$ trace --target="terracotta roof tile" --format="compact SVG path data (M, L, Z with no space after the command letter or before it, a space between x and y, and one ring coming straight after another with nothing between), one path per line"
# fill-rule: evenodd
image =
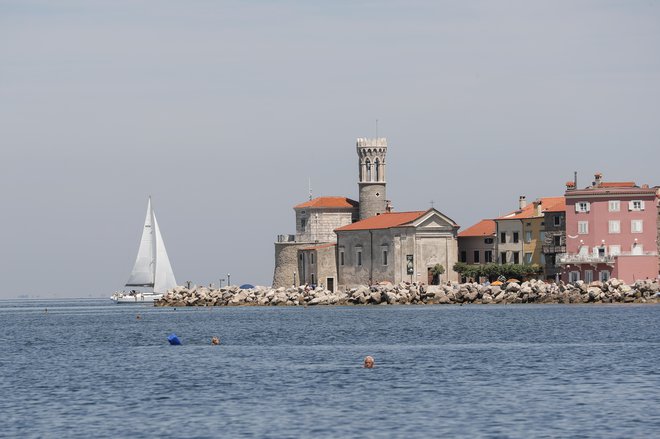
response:
M345 197L318 197L311 200L294 206L294 209L303 208L355 208L359 206L359 202Z
M545 197L540 199L541 203L542 213L547 212L558 212L565 211L566 208L565 197ZM534 203L530 203L521 210L515 211L496 219L500 220L533 218L536 217L536 213L534 209Z
M336 231L364 230L381 229L385 229L404 225L413 221L424 215L427 211L414 211L412 212L407 212L385 213L368 218L336 229Z
M488 236L495 235L496 231L496 225L495 221L489 219L485 219L459 233L457 237L467 237Z
M636 186L635 182L601 182L599 187L605 187L609 188L618 187L636 187Z

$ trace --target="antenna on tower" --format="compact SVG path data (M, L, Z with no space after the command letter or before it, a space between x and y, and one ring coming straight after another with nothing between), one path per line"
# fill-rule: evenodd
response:
M311 201L313 197L312 194L311 177L309 177L308 180L309 196L309 200Z

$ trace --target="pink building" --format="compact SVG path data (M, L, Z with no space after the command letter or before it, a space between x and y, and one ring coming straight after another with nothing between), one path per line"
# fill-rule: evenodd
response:
M603 182L601 174L596 174L592 186L582 189L576 189L573 182L567 183L566 197L566 253L559 257L563 282L606 280L612 277L631 283L638 279L657 278L659 271L658 248L658 200L660 196L660 190L646 185L639 187L633 182Z

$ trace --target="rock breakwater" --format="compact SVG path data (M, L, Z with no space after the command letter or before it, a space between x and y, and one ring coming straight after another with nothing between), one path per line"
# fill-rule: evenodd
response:
M155 302L155 306L303 306L326 305L375 305L398 304L507 304L530 303L556 304L617 303L660 303L660 285L657 280L644 280L628 285L617 279L611 279L605 282L593 282L589 284L579 281L574 284L549 284L539 280L532 280L519 283L508 283L501 285L486 285L475 283L444 285L438 286L404 282L395 285L391 284L368 286L361 286L345 291L332 292L319 287L312 289L304 286L285 288L258 287L247 289L231 286L217 289L205 287L176 287L168 292L159 300Z

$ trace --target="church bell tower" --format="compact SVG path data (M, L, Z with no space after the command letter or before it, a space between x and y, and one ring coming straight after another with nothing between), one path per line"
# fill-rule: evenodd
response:
M356 143L359 160L359 219L361 220L386 212L387 203L386 198L385 163L385 158L387 150L387 142L386 138L358 138Z

